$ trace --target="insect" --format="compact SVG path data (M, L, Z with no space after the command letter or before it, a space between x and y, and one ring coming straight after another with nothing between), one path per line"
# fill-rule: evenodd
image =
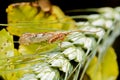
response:
M74 30L76 31L72 31L66 32L68 31L64 32L51 32L37 33L26 33L21 36L19 40L19 43L24 45L28 45L32 43L40 43L44 41L47 41L48 43L52 43L58 40L64 40L65 37L69 34L73 32L90 32L94 33L98 31L90 31L78 30Z
M59 40L63 41L65 38L67 36L72 33L77 32L81 32L79 33L83 32L84 34L84 32L93 33L97 34L97 33L101 31L102 30L95 29L89 30L91 29L87 29L85 30L81 30L65 31L61 31L51 32L35 33L26 33L21 36L20 35L19 43L24 45L28 45L34 43L40 43L44 42L44 41L49 43L53 43ZM65 79L63 80L66 80L70 77L73 72L76 72L76 74L77 74L77 70L78 71L80 71L81 67L81 61L84 62L84 60L88 60L82 56L79 63L74 68L72 73L71 71L69 75L67 71L66 71L65 75ZM30 56L28 54L25 56L29 56L27 59L28 60L24 59L27 60L23 62L26 63L28 62L29 63L37 61L35 62L39 61L40 63L41 59L42 58L36 59L37 58L39 54L37 54L37 56L34 54L36 58L34 59L30 59L29 57L32 56L34 55L30 55ZM56 57L60 57L60 56L58 53L57 56L52 58L52 60L48 61L50 58L48 57L46 60L46 57L41 57L44 58L44 60L42 61L50 62L50 61L55 63L56 59ZM81 54L78 49L75 49L74 54L75 56L76 54L76 57L71 59L75 60L77 57L77 56L81 56ZM38 46L38 47L35 51L35 53L39 53L37 52L42 53L38 51L42 48L41 47L43 48L45 46ZM63 68L65 66L65 68L69 68L67 66L64 65L66 64L62 65L62 67L58 65L57 66L61 68ZM22 60L21 62L17 62L17 60L14 64L13 62L14 66L15 64L19 64L22 63L23 59ZM77 35L73 36L72 38L72 40L74 36L74 38L78 38L78 37ZM69 56L73 53L71 51L70 55L66 56L69 57L71 57ZM79 75L74 75L76 76L75 77L77 78L79 77L76 77L77 76ZM45 56L49 56L50 55L45 54L47 55ZM63 53L62 51L62 55L64 55ZM63 47L62 50L64 51ZM68 52L70 52L69 49ZM85 55L87 53L86 51ZM90 42L86 43L87 44ZM46 51L48 50L47 48ZM63 69L62 71L64 72ZM75 48L77 48L76 46ZM53 66L53 63L52 64ZM79 74L79 72L78 73Z
M12 14L9 19L11 20L7 26L14 26L8 30L13 32L14 35L16 35L16 31L19 37L23 32L24 34L20 37L19 42L20 44L24 44L19 46L20 56L14 56L8 59L8 64L4 64L4 66L7 66L12 65L16 67L12 69L9 70L12 71L18 70L22 71L24 73L23 69L27 69L29 70L30 69L30 73L35 72L34 74L35 78L33 79L37 80L37 78L42 80L44 78L53 80L54 79L49 78L51 74L52 71L52 74L55 70L57 72L58 68L61 70L59 76L59 72L54 75L56 78L54 80L58 80L60 76L63 77L63 78L59 80L68 80L71 76L71 74L75 74L74 76L72 75L73 79L71 80L77 80L79 76L81 77L80 80L82 80L82 77L86 70L88 65L90 62L92 58L92 56L96 56L94 55L97 54L92 52L96 51L95 48L97 49L96 44L94 46L94 42L99 42L99 38L102 39L105 34L103 29L101 29L95 26L95 27L90 25L90 27L82 26L78 23L77 26L81 28L81 27L85 28L81 30L65 31L47 32L46 31L54 31L57 29L60 30L66 27L66 23L73 24L75 23L73 22L64 20L64 15L62 14L60 15L59 16L60 12L56 12L56 8L54 13L54 9L51 10L51 6L48 1L49 0L38 0L38 1L28 4L26 8L23 10L22 6L19 7L19 5L25 5L26 6L24 3L20 4L13 5L13 8L15 8L15 14L17 14L17 11L16 10L19 9L18 12L18 14L23 12L20 11L24 11L26 12L26 14L30 14L35 17L37 13L38 15L39 9L45 12L44 14L42 14L44 19L47 19L48 16L52 14L55 13L54 14L49 20L45 20L45 23L41 20L38 19L37 21L35 20L34 22L33 16L31 19L31 15L24 16L25 14L24 15L21 14L20 18L16 16L15 19L14 18L15 15ZM60 49L58 45L50 44L55 42L60 41L58 40L63 41L60 46ZM35 29L35 32L41 32L41 30L42 30L43 33L25 33L26 32L33 32ZM40 43L36 45L25 46L23 45L28 45L33 43ZM75 65L71 63L71 60L76 62L79 63ZM35 67L37 63L38 64L41 63L40 65L37 65L38 67L33 68L34 65ZM33 8L37 9L36 13L35 12L34 9L30 8L31 7L35 7ZM88 62L87 63L84 69L84 62ZM26 77L25 79L21 78L20 80L28 80ZM82 31L83 32L83 36L82 37L80 36ZM76 34L73 35L74 31L76 33L78 33L78 35ZM41 70L40 67L42 64L44 65L46 66L42 66ZM48 3L48 4L45 5L46 2L43 1L47 1ZM44 23L43 27L42 27L41 23ZM53 23L55 23L56 24L54 28ZM61 23L60 27L57 23ZM91 22L92 21L94 21L92 16ZM46 28L45 31L41 28ZM62 75L62 70L65 73L63 74ZM67 38L65 37L68 37L67 40L63 40ZM3 62L0 67L3 66ZM71 26L76 26L76 22L75 25L73 25ZM48 63L48 65L45 65L46 64L44 63ZM26 25L30 27L25 27ZM53 30L51 30L52 28L53 25ZM45 42L45 44L42 44L43 41L43 43ZM50 30L46 30L46 29L50 29ZM79 73L81 74L83 75L79 75ZM31 13L35 13L36 14L33 14ZM59 13L59 14L55 14L56 13ZM67 27L70 26L69 24ZM95 41L94 40L93 38L95 38ZM52 68L54 68L55 69L50 69ZM32 68L34 71L31 70ZM10 14L12 12L11 10ZM50 14L48 14L49 11ZM26 20L27 18L28 20L28 21ZM48 26L46 24L47 22ZM65 26L63 25L64 23L65 25ZM38 27L34 27L36 26L38 26ZM48 44L46 44L47 41ZM9 46L8 46L9 48L11 47ZM4 68L3 71L5 71ZM29 77L28 74L27 77ZM32 77L28 78L31 79L31 78ZM28 11L26 10L29 9ZM18 21L17 23L15 22ZM14 13L14 9L13 10ZM13 24L12 22L13 20ZM89 56L90 54L90 58ZM20 68L19 66L20 64Z
M28 45L32 43L39 43L44 41L48 41L48 43L51 43L56 41L57 40L63 40L64 38L68 33L58 32L47 32L45 33L26 33L24 34L20 37L19 42L21 44Z

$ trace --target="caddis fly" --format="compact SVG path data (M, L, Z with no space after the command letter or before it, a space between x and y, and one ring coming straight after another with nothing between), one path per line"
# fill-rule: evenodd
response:
M43 41L47 41L48 43L52 43L58 40L62 40L60 41L64 40L65 37L71 33L76 32L88 32L95 33L100 31L89 31L79 30L75 30L73 31L68 31L64 32L66 31L60 32L51 32L37 33L26 33L21 36L20 35L19 43L24 45L28 45L32 43L41 43Z

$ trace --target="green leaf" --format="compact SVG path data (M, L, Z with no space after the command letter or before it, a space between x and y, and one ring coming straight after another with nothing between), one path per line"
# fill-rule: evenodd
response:
M44 53L51 51L57 48L58 46L58 44L56 43L50 43L45 42L37 44L24 45L20 45L19 48L19 53L21 53L23 55L33 54Z
M14 47L13 40L13 36L8 33L5 29L4 29L0 31L0 59L1 59L9 57L13 57L14 55Z
M13 57L17 55L17 54L14 53L14 47L13 40L13 36L8 33L5 29L4 29L0 31L0 71L1 75L6 79L4 80L7 80L13 76L13 74L12 73L8 73L2 74L2 72L5 72L3 71L14 69L14 65L10 65L8 66L9 63L12 63L13 60L12 59L8 59L8 57Z
M14 49L13 36L8 32L4 29L0 31L0 75L6 80L18 80L18 78L20 78L23 74L24 73L26 72L24 71L20 72L22 71L15 72L14 69L18 68L16 64L15 66L17 60L18 62L20 58L17 58L17 56L21 56L20 55L16 49ZM22 64L21 65L18 64L20 67ZM24 66L25 68L25 65Z

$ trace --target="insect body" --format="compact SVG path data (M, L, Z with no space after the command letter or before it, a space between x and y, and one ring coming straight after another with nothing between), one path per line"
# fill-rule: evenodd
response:
M26 33L21 36L19 40L19 43L24 45L28 45L32 43L40 43L44 41L47 41L48 43L52 43L58 40L63 40L66 35L70 33L66 32L47 32L49 33L45 32L47 33Z
M76 31L72 31L66 32L68 31L64 32L52 32L38 33L26 33L21 36L19 40L19 43L24 45L28 45L32 43L40 43L44 41L47 41L48 43L52 43L58 40L64 40L65 36L66 36L71 33L74 32L90 32L95 33L99 31L90 31L78 30L74 30Z

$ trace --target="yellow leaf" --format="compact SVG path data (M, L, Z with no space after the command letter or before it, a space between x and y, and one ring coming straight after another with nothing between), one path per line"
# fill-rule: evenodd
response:
M21 36L21 34L28 32L32 32L36 33L41 32L47 32L61 30L66 30L73 29L75 28L74 19L73 21L70 17L66 17L66 16L63 12L59 7L53 5L52 8L52 12L48 13L46 13L40 10L36 7L24 2L24 5L20 3L17 3L17 6L15 6L16 4L9 5L7 9L6 9L8 16L8 21L9 27L8 25L7 29L10 33L14 35Z
M110 47L105 54L103 59L100 64L101 65L97 65L98 60L97 57L94 57L89 66L86 72L88 76L89 76L91 80L116 80L119 73L118 66L116 58L116 54L113 48Z

